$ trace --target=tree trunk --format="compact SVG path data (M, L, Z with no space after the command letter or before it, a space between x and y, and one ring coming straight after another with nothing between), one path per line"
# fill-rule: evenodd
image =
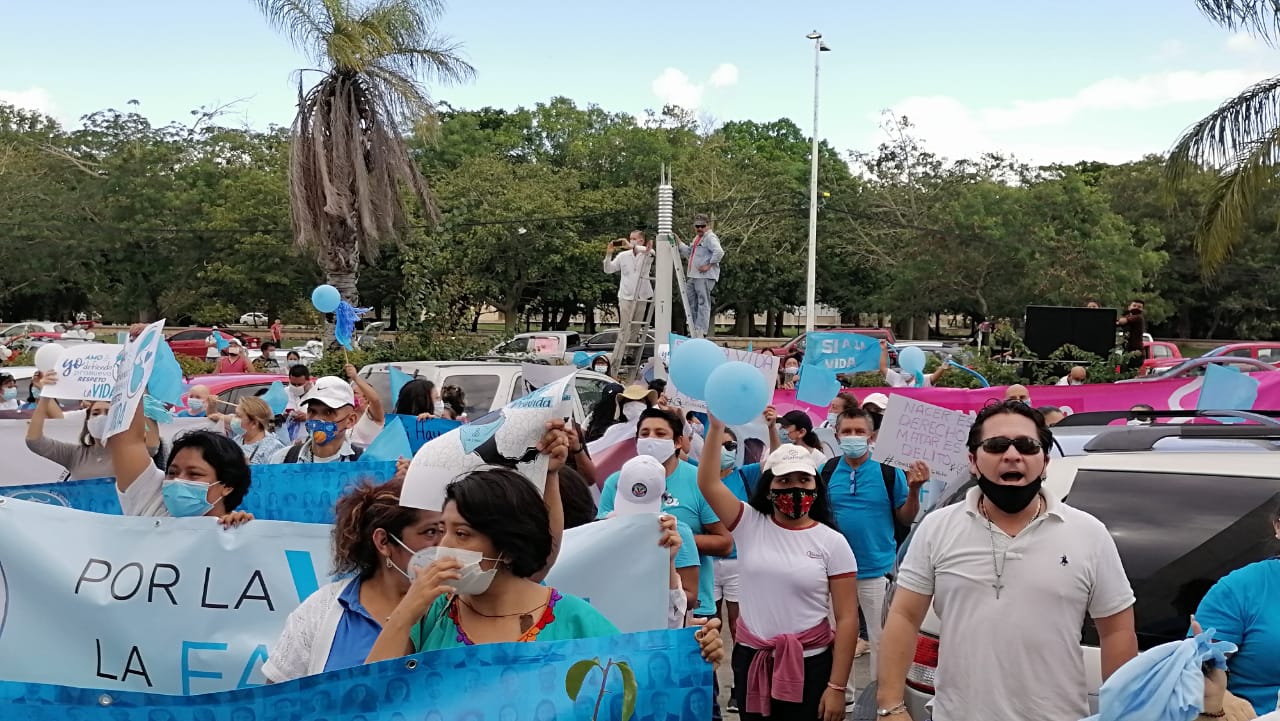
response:
M751 308L745 303L738 303L734 305L735 321L733 334L739 337L749 337L751 334L751 319L752 321Z
M574 308L574 305L570 303L566 303L562 306L560 318L556 325L556 329L562 331L566 331L569 329Z
M358 280L359 262L359 238L355 229L341 222L330 223L325 234L325 244L320 253L320 265L325 274L326 282L337 289L342 299L354 306L359 306ZM326 315L323 343L326 348L335 344L335 327L330 315Z
M596 313L596 307L592 304L588 304L584 306L584 329L587 334L597 334Z
M389 320L389 330L395 331L399 329L398 322L398 306L395 302L390 305Z

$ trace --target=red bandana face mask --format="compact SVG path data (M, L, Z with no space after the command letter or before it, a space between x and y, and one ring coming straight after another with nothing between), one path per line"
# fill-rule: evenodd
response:
M776 510L785 516L793 520L798 520L808 514L816 498L816 491L807 489L787 489L783 490L774 490L769 493L768 497Z

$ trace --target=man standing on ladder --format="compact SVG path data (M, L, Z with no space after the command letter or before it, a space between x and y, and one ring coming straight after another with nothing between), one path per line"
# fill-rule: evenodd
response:
M724 255L719 239L708 227L708 215L698 213L694 218L695 238L690 246L680 240L679 247L681 256L689 259L687 275L690 334L696 338L706 338L710 330L713 314L713 304L712 291L720 276L720 262Z
M637 302L647 302L653 298L653 288L648 273L649 267L647 263L649 250L642 230L635 230L630 233L629 239L617 239L609 243L603 265L603 271L607 274L620 273L620 280L618 292L619 328L621 333L627 333L630 322L644 318L637 318ZM621 249L624 251L615 258L614 253Z

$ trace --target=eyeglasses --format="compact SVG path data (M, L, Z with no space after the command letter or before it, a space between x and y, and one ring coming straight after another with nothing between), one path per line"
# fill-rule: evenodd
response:
M1012 445L1021 455L1031 455L1041 452L1043 447L1040 441L1035 438L1023 436L1012 438L998 436L982 440L979 445L984 451L993 454L1004 454Z
M704 228L707 226L704 224L695 224L694 227L697 228Z
M723 442L723 447L724 449L732 452L737 450L738 445L737 442L731 440Z

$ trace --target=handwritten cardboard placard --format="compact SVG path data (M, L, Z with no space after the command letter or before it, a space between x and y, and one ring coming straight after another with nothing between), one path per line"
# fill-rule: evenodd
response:
M872 453L872 460L906 470L913 461L925 461L931 470L931 482L921 494L929 496L929 504L922 496L922 507L930 505L943 495L950 484L968 478L969 472L967 438L975 416L963 412L951 410L920 401L898 394L892 394Z
M110 401L115 384L116 364L123 347L119 345L94 343L68 347L62 355L56 368L57 379L55 384L46 386L41 394L51 398L71 400Z

